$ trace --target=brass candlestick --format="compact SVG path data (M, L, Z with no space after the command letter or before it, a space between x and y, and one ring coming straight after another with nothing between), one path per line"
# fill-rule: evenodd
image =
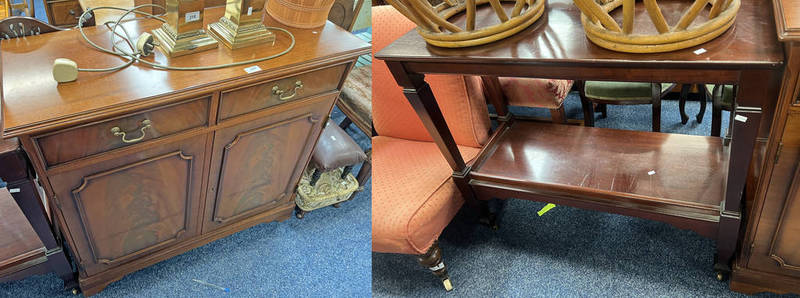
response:
M273 42L275 38L274 34L266 29L262 22L264 11L265 0L227 0L225 15L217 22L210 24L208 27L210 34L229 48L235 49L258 44Z
M195 52L216 48L218 44L217 41L207 35L203 29L204 0L166 0L166 14L165 18L167 22L163 24L161 28L153 30L153 34L159 41L158 45L168 56L173 57L189 54Z

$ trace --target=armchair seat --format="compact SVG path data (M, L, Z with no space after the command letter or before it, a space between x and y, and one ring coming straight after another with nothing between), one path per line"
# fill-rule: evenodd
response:
M498 78L509 105L540 108L557 109L561 107L573 84L572 80L545 79L533 78L519 78L502 77Z
M344 83L337 105L347 116L358 127L366 134L370 134L372 130L372 71L370 65L353 68Z
M382 136L377 136L372 138L373 156L372 212L372 249L377 252L411 254L423 254L430 248L461 207L465 201L451 178L452 172L435 143L408 140ZM480 149L471 147L458 146L465 160L471 160L476 157Z
M596 100L609 101L648 101L652 100L652 96L651 83L639 82L625 82L603 81L586 81L584 89L586 97ZM674 84L661 84L662 92L663 93L674 87Z

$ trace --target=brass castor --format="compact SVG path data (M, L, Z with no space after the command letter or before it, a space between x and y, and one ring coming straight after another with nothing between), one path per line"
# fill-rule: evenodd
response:
M453 286L449 278L447 278L442 280L443 284L444 287L447 292L448 290L448 292L453 290Z
M340 203L336 203L332 205L334 208L340 208L341 206L341 201Z
M440 279L446 291L450 291L453 290L453 286L448 274L447 269L442 259L442 251L438 245L438 241L437 239L425 254L418 255L417 259L421 265L427 268L436 276Z
M79 288L73 288L71 291L71 292L73 295L77 295L81 292L77 289Z
M302 210L297 210L295 214L296 218L299 219L303 219L306 212Z
M725 281L727 279L728 275L727 273L721 271L717 271L716 274L716 279L719 281Z

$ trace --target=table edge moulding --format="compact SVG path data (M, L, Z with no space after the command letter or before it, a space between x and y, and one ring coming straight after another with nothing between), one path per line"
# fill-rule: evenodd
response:
M81 37L77 29L0 42L2 65L2 138L18 137L41 181L57 225L74 256L81 291L89 297L127 274L260 223L289 219L294 207L294 192L349 71L359 56L369 53L370 45L328 21L325 26L311 29L286 28L296 37L297 45L285 55L259 63L204 71L163 71L136 64L112 73L79 73L77 81L57 84L50 73L54 59L64 57L76 61L81 68L103 68L122 64L124 59L94 51ZM159 51L145 59L173 66L213 65L248 60L280 52L289 45L289 36L278 31L276 42L233 50L223 47L169 59ZM160 23L154 20L139 20L123 23L132 36L157 28ZM98 44L108 44L110 31L103 26L83 28L89 38ZM218 20L226 7L206 8L205 23ZM268 16L263 21L266 26L284 27ZM293 91L296 96L278 96L274 89Z

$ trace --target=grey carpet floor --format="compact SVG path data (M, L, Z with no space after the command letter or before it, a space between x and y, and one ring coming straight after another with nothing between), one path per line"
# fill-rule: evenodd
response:
M127 275L121 280L113 283L95 297L318 297L368 297L370 293L370 246L370 205L371 183L367 183L364 190L351 201L343 203L340 208L327 207L310 212L301 220L292 217L286 221L261 224ZM75 297L62 289L63 283L55 274L30 277L17 282L0 283L0 297ZM347 130L361 146L367 149L370 145L369 138L352 126ZM231 289L229 293L196 283L191 279L197 279ZM343 117L337 109L331 116L339 122Z
M501 215L500 230L494 231L475 223L475 216L464 207L440 237L440 244L455 290L450 293L445 292L437 278L420 266L412 256L392 254L373 253L372 279L374 297L487 297L727 297L744 296L730 291L727 284L716 280L712 268L715 243L693 232L678 229L667 224L630 217L558 206L541 216L535 215L545 204L509 199ZM665 101L662 106L662 132L702 135L710 135L711 106L709 102L703 124L696 123L693 117L699 110L699 102L687 102L687 112L691 118L689 123L681 126L677 101ZM649 131L651 127L651 111L648 105L635 106L608 106L608 118L596 120L596 126L602 127ZM583 119L578 97L573 92L565 102L570 119ZM547 110L511 109L514 113L549 118ZM722 128L724 136L728 114L724 111Z

